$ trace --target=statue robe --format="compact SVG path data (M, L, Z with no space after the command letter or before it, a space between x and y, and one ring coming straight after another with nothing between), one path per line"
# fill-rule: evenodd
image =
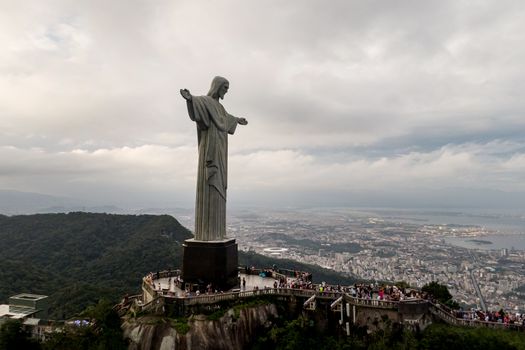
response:
M226 236L226 201L227 177L228 133L233 134L236 128L238 118L227 113L222 105L216 100L209 96L194 96L187 104L190 119L197 124L199 158L198 165L197 188L195 214L195 239L205 241L225 240Z

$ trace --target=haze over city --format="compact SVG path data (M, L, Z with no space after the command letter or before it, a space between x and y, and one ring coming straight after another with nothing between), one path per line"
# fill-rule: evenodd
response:
M521 97L525 82L524 3L517 1L394 1L218 1L69 1L51 0L3 3L0 13L0 119L0 189L68 197L92 203L133 207L193 206L197 163L197 136L178 89L187 88L195 95L206 95L213 77L220 74L230 80L230 90L222 102L228 112L250 122L229 138L229 206L258 205L341 205L364 206L525 208L525 100Z

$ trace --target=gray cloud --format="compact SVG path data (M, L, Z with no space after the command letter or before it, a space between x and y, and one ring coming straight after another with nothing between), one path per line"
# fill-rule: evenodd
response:
M103 200L106 193L133 201L192 197L196 146L195 126L189 120L177 89L187 87L195 94L205 94L213 75L223 75L231 80L231 89L223 103L231 114L247 117L250 123L230 139L232 198L256 197L255 191L334 191L345 189L384 191L403 188L437 189L447 187L485 188L505 191L522 188L524 147L525 103L520 94L525 89L523 4L517 1L489 2L439 1L285 1L250 2L234 0L217 2L193 1L53 1L8 4L0 15L0 115L2 122L0 133L0 188L34 191L51 194L89 196Z

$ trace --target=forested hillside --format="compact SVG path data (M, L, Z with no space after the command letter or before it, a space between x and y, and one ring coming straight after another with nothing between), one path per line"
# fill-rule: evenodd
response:
M132 294L140 292L141 278L150 271L181 268L182 258L182 241L193 236L191 232L179 224L177 220L167 215L120 215L75 212L66 214L46 214L11 216L0 216L0 302L6 302L9 296L24 292L50 295L53 317L60 319L69 317L102 298L117 302L126 293ZM265 268L275 264L283 268L311 271L317 281L323 280L330 283L350 283L350 280L332 271L288 260L276 260L253 253L239 253L239 264Z
M5 302L10 295L22 292L30 292L51 295L54 317L58 318L67 317L104 297L116 301L126 293L139 292L141 277L148 272L162 269L179 267L181 260L181 242L191 237L191 233L170 216L93 214L89 213L71 213L67 214L45 214L7 217L0 215L0 301Z

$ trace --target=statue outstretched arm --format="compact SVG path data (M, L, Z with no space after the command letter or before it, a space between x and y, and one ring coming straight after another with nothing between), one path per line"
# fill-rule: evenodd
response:
M180 89L180 93L184 99L186 99L188 102L192 100L192 96L189 90L187 89Z
M207 125L200 117L196 118L196 113L194 109L194 102L193 97L188 89L180 89L180 93L182 97L186 100L187 108L189 116L192 121L196 121L200 128L202 129L206 129Z

